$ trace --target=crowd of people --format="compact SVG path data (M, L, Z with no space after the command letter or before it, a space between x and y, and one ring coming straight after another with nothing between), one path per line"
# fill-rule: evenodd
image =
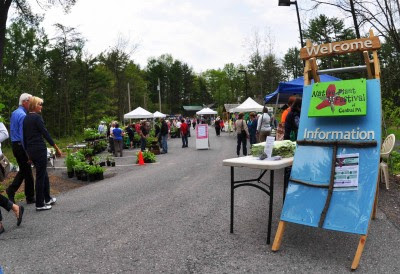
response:
M261 142L265 142L267 137L271 135L274 128L276 140L290 140L294 141L297 139L297 135L300 119L301 105L302 101L300 97L292 96L289 99L288 104L283 106L283 111L280 122L269 112L267 107L264 107L262 113L251 112L248 114L240 113L236 116L231 117L226 123L218 116L215 121L211 121L214 125L217 136L220 136L220 132L224 130L226 124L228 128L227 131L230 132L232 128L232 120L233 122L233 129L237 136L237 141L236 152L238 157L240 156L240 152L242 149L242 154L246 156L247 154L247 140L249 139L250 146Z
M133 149L135 136L137 134L140 138L140 147L141 151L146 150L147 142L149 136L152 128L150 121L142 120L134 124L128 124L123 131L116 120L112 122L107 126L103 120L98 127L98 132L107 136L109 143L109 152L113 153L116 158L118 155L122 158L123 139L126 134L129 139L129 149ZM168 139L172 137L177 137L182 139L182 148L188 147L188 137L190 137L190 130L191 126L195 127L199 122L197 118L190 119L190 118L178 117L180 118L174 118L170 120L163 118L158 119L154 123L154 135L157 139L161 150L161 154L165 154L168 153ZM171 135L173 130L176 135Z
M25 195L27 204L35 204L37 212L51 209L56 202L56 198L51 197L49 179L47 172L47 148L45 140L55 149L57 156L61 156L61 151L51 137L46 128L43 120L40 114L43 107L43 99L24 92L19 99L19 107L13 111L10 120L10 134L2 122L0 122L0 158L5 158L1 150L1 143L10 137L11 141L13 154L19 166L19 170L14 179L6 190L8 198L0 194L0 206L8 211L12 210L15 214L17 218L17 226L21 224L24 211L24 207L15 204L15 194L23 182L25 182ZM36 178L35 183L30 165L34 164L36 171ZM1 222L2 217L0 212L0 234L4 232L4 228Z

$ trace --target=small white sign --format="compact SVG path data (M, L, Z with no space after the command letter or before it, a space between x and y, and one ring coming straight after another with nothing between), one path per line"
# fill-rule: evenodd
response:
M267 158L271 158L272 156L272 152L274 144L275 138L276 137L268 136L267 136L264 152L267 156Z

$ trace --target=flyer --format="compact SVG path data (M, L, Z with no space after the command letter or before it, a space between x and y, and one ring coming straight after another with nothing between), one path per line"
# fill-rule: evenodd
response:
M334 185L335 190L357 190L358 186L359 172L359 153L354 153L352 154L345 154L337 155L336 160L335 166Z

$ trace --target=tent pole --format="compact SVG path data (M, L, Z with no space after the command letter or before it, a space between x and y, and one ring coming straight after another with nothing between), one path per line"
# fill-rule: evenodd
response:
M276 104L274 110L274 117L276 120L275 115L276 117L276 112L278 104L279 98L280 93L278 91L277 99L276 100Z

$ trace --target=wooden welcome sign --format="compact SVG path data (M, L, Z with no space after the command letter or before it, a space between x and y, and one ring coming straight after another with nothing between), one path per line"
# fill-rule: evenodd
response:
M380 72L376 49L373 53L374 59L370 61L368 52L364 52L364 57L367 68L367 75L370 80L358 79L351 82L335 82L334 88L331 83L319 83L318 71L315 59L308 56L325 56L331 54L342 54L356 51L350 46L348 51L335 51L340 45L361 45L357 50L361 50L366 47L375 49L379 43L370 31L370 43L356 44L355 40L333 43L325 49L326 45L316 46L311 47L311 42L307 41L307 48L302 49L303 54L307 52L304 74L305 83L303 93L302 108L295 156L280 221L271 251L279 250L286 224L290 222L315 227L360 235L360 241L351 268L357 269L366 240L370 219L375 217L375 213L377 202L377 186L380 155L381 131L381 97L379 76ZM312 77L316 84L310 85ZM347 105L341 113L338 110ZM316 48L311 55L311 48ZM342 50L348 46L340 46Z

